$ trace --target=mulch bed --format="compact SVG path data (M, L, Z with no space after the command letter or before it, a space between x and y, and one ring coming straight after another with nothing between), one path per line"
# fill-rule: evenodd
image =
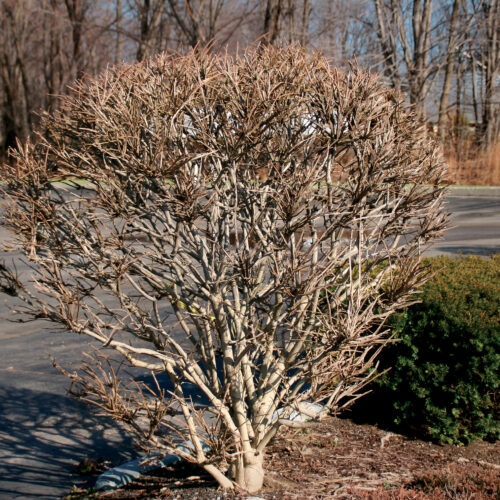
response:
M320 423L309 431L289 431L279 437L269 451L268 469L270 478L279 481L285 479L293 483L281 489L279 498L300 499L315 498L441 498L440 494L475 494L475 498L480 498L479 494L485 494L484 498L497 498L500 491L500 443L475 442L467 447L442 446L386 432L370 425L356 425L351 420L333 418ZM442 496L442 498L459 498L455 496Z
M359 425L347 419L330 418L306 429L285 429L268 449L265 462L266 474L265 486L257 496L266 499L300 500L311 499L433 499L472 499L477 500L500 499L500 443L475 442L466 447L443 446L387 432L371 425ZM218 489L216 483L200 468L187 464L182 464L175 467L158 470L120 490L94 496L101 499L153 499L157 498L201 500L246 498L246 494L226 493ZM67 498L77 499L76 495Z

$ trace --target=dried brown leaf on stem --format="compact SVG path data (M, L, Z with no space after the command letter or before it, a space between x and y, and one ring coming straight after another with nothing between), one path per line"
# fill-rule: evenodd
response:
M319 54L309 55L298 46L284 50L262 46L237 58L217 56L198 50L185 57L164 57L109 71L99 78L80 83L58 113L44 118L48 136L18 149L3 188L9 205L3 222L15 232L33 270L34 283L22 283L5 268L0 269L5 292L17 291L31 314L87 336L124 359L127 364L154 373L150 386L126 382L104 362L94 368L87 362L78 376L86 398L95 402L101 410L128 425L144 447L180 455L203 466L225 487L257 491L263 483L263 450L290 413L315 401L325 406L319 417L348 405L373 374L377 353L388 340L383 321L394 311L414 300L413 292L426 275L419 265L420 252L444 229L446 217L441 213L443 164L436 147L400 96L381 85L377 78L356 69L347 74L333 70ZM70 179L66 185L50 182L51 171ZM190 441L191 450L180 447L175 435ZM194 398L191 388L195 386L201 399Z

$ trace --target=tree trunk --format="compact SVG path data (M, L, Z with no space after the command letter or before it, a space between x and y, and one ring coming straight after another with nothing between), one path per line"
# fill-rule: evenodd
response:
M72 37L72 61L74 69L74 75L76 79L80 79L83 76L85 68L84 55L84 45L85 23L87 11L89 6L85 0L65 0L65 4L69 21L71 25Z
M159 27L164 8L164 4L163 0L143 0L134 2L139 21L139 44L137 50L136 57L139 62L151 56L155 47L153 45L153 39L158 28Z
M397 53L394 30L392 26L388 26L388 23L386 15L386 7L382 4L381 0L373 0L374 3L377 21L377 34L381 46L381 50L383 57L383 62L384 74L389 78L392 85L399 93L400 90L400 81L397 60Z
M500 114L498 110L498 105L494 102L494 98L496 89L496 81L499 70L500 63L499 14L500 16L498 0L493 0L489 3L484 4L485 13L486 35L486 52L485 93L483 107L483 126L484 134L483 141L488 148L498 140L499 124Z
M441 139L443 139L445 134L446 114L448 109L449 97L451 86L456 46L456 35L458 16L460 8L461 0L455 0L454 3L450 22L448 48L447 47L446 63L443 87L440 100L438 123L438 132Z
M300 43L304 46L305 46L307 42L309 23L310 12L311 10L310 4L310 0L304 0L303 7L302 26L300 39Z
M122 4L122 0L116 0L116 36L115 59L115 64L120 64L123 60L123 19Z
M409 69L409 78L410 100L416 107L417 113L422 117L424 112L424 103L427 87L427 80L428 62L430 50L430 40L432 9L432 0L424 0L423 5L421 0L414 0L412 21L414 46L412 60Z
M266 44L273 45L276 41L279 34L279 23L281 15L282 5L282 0L267 0L266 11L265 10L264 23L263 30L264 40Z
M1 153L5 153L10 147L14 147L17 139L25 140L31 131L31 91L26 71L26 56L28 49L26 36L29 25L29 6L24 2L3 5L3 14L0 20L0 33L2 37L0 48L0 97L3 97L2 110L3 143L0 147Z
M240 458L235 465L234 481L242 489L250 493L256 493L262 488L264 479L263 458L263 453L259 453L252 450L252 451L244 453Z
M476 61L473 56L471 65L472 67L472 95L473 103L474 117L475 127L476 133L478 129L479 117L478 97L477 94L477 76Z

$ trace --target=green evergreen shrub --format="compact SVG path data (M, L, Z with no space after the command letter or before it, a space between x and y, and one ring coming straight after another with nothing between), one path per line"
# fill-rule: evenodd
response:
M400 430L417 432L442 443L465 444L475 439L497 439L500 435L500 426L498 413L500 342L500 253L489 259L471 256L455 259L442 256L425 260L434 276L424 286L418 303L390 317L390 325L398 341L387 346L381 353L379 370L391 369L372 384L373 393L354 407L354 415L366 414L382 423L396 425Z

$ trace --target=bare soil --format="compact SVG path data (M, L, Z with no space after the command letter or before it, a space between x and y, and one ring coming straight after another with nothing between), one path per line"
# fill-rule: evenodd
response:
M475 442L466 447L440 445L388 432L371 425L359 425L347 419L330 418L305 429L285 429L268 449L265 462L266 472L265 487L257 496L264 499L304 500L309 499L472 499L477 500L500 499L500 443ZM218 489L216 483L200 468L187 464L181 464L176 467L160 469L120 490L89 497L104 499L198 499L202 500L247 498L245 494L224 492ZM84 498L75 492L71 499Z

